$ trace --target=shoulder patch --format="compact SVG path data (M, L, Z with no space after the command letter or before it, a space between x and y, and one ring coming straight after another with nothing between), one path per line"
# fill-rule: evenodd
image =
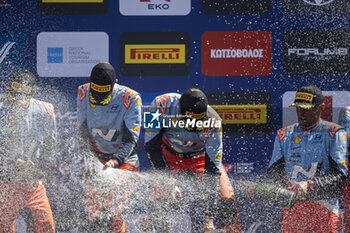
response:
M332 138L333 138L335 134L338 130L342 129L344 128L339 125L335 123L332 123L329 128L329 134L331 137Z
M89 83L86 83L86 84L79 86L78 89L79 99L80 97L81 103L83 101L87 94L88 89L89 85Z
M122 87L126 88L124 96L123 104L126 109L129 109L131 105L133 100L139 93L129 88L122 86Z
M212 118L216 120L221 120L220 116L218 114L212 107L208 106L208 111L207 113L209 118Z
M155 103L156 101L156 107L159 112L163 115L166 113L168 101L169 101L169 96L165 95L160 96L156 97Z
M281 141L285 138L288 127L283 127L285 128L282 128L277 131L277 135L278 135L280 141Z

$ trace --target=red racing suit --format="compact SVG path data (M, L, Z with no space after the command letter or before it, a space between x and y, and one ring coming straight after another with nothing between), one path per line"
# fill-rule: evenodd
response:
M8 101L3 95L0 99L0 205L0 232L4 233L15 232L15 221L21 210L25 207L29 209L33 217L35 232L42 233L55 232L52 212L49 203L44 186L38 181L43 179L49 181L56 176L55 169L56 134L57 136L54 109L51 104L31 98L29 103L29 107L24 111L13 113L10 107ZM37 170L31 170L27 171L17 169L16 160L21 159L25 161L30 160L35 164Z
M217 210L217 206L219 198L226 198L234 200L234 191L222 164L222 133L221 124L216 127L212 124L201 131L193 132L188 130L175 123L181 120L179 105L180 94L170 93L156 97L151 104L149 116L156 116L159 114L158 122L147 122L151 124L145 126L145 148L154 171L169 171L176 180L175 183L181 181L183 174L192 174L193 177L197 176L199 179L193 178L193 183L190 185L201 187L194 191L202 194L201 198L204 204L204 215L214 217ZM238 214L232 217L234 221L222 227L228 232L241 232L241 228ZM209 106L206 115L205 120L212 121L219 121L221 120L217 113ZM151 189L154 198L167 198L164 189L157 193L155 189ZM156 180L162 180L159 176ZM197 231L192 228L193 233Z
M297 201L292 209L285 209L283 214L282 227L282 232L317 232L321 233L326 232L342 232L342 221L339 209L339 198L342 196L343 188L348 173L347 166L348 161L346 149L346 144L347 138L345 130L337 124L325 121L321 119L315 126L308 129L301 128L298 123L278 130L274 145L274 150L266 178L273 180L277 183L290 189L295 182L307 181L310 184L308 193L304 201Z

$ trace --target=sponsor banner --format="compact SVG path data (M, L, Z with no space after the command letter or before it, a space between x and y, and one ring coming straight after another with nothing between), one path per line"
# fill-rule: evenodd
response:
M37 10L39 14L44 15L102 15L107 13L108 9L108 0L37 0Z
M272 37L270 32L262 31L223 31L221 32L205 32L202 36L202 73L207 76L258 76L269 75L272 70Z
M16 72L21 69L25 69L26 63L26 39L24 34L19 33L0 32L0 77L7 77L11 76Z
M332 15L337 14L349 14L350 12L350 5L348 0L284 0L284 11L289 14L315 15L316 14L328 14Z
M40 32L37 37L37 73L42 77L87 77L89 76L94 65L102 61L109 61L109 36L104 32Z
M266 135L271 133L271 97L269 93L263 92L259 93L251 92L253 93L245 92L243 93L207 93L208 100L211 107L218 113L222 120L223 131L225 136L245 136Z
M153 15L188 15L191 10L191 0L119 0L119 7L121 14L126 15L134 15L134 16L138 15L142 16Z
M350 32L338 31L291 31L285 33L283 47L283 69L286 74L295 75L319 75L323 74L328 75L332 74L337 75L347 75L350 71L350 63L348 62L350 59Z
M163 75L172 76L182 76L187 75L190 71L190 38L188 33L184 32L128 32L122 34L120 38L120 70L123 75L128 76L159 76Z
M26 6L26 1L24 0L1 0L0 3L0 16L17 15L22 12L23 12L23 10Z
M222 124L265 124L267 121L266 113L267 115L266 109L267 109L266 105L211 105L211 106L219 115L222 119Z
M213 0L202 0L202 10L204 14L219 15L235 15L239 14L246 15L254 15L267 14L272 11L272 0L246 0L242 1L232 0L221 1Z
M168 45L161 44L156 45L125 45L125 64L146 64L169 63L180 63L185 64L185 44L166 44Z
M338 119L341 108L348 105L350 102L350 91L323 91L324 98L324 102L326 106L324 111L322 113L321 117L325 120L333 122L338 122ZM282 102L283 100L283 126L291 125L298 122L297 120L297 116L295 107L289 107L291 103L293 103L296 93L295 91L289 91L285 93L284 92Z

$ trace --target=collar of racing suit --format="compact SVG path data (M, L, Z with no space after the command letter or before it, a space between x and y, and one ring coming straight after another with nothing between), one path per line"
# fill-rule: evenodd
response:
M320 119L319 119L316 124L315 124L312 126L308 128L299 127L303 130L301 131L309 131L314 128L320 123Z

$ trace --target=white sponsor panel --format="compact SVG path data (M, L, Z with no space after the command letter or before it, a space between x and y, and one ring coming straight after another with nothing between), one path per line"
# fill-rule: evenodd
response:
M37 73L42 77L88 77L94 65L102 61L109 61L109 36L104 32L40 32L37 37Z
M322 92L325 97L330 96L332 97L332 122L338 122L338 119L341 108L350 105L350 92L348 91L322 91ZM291 125L292 124L297 123L297 117L295 107L289 107L289 105L293 103L296 93L295 91L288 91L283 94L283 105L282 103L283 109L283 126Z
M119 0L119 6L121 14L126 15L141 15L145 16L150 15L150 16L155 15L188 15L191 10L191 0Z

